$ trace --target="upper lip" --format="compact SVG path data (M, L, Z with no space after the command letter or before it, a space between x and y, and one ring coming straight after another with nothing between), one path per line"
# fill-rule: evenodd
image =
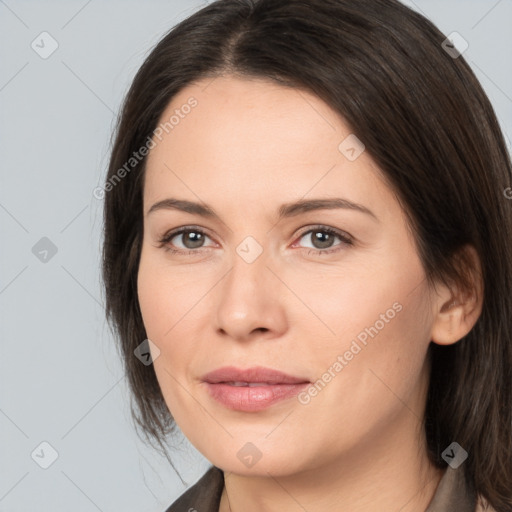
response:
M231 382L263 383L272 384L296 384L310 382L306 379L289 375L280 371L269 368L261 367L253 367L246 369L242 369L231 366L217 369L206 374L202 378L203 381L214 384L216 383Z

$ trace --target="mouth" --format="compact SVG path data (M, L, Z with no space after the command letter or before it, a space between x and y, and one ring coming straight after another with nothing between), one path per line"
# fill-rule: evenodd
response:
M310 381L304 378L290 375L273 369L261 367L255 367L244 370L233 367L224 367L209 373L202 377L202 381L204 382L211 397L229 409L247 412L255 412L265 409L278 402L297 395L303 389L310 384Z
M273 384L266 382L221 382L221 384L225 384L238 387L254 387L263 386L276 385L280 385L278 384Z
M202 377L203 381L213 384L222 383L231 383L235 385L255 384L264 385L295 384L299 384L309 382L308 379L287 374L283 372L269 368L259 366L246 369L240 369L232 366L220 368L208 373Z

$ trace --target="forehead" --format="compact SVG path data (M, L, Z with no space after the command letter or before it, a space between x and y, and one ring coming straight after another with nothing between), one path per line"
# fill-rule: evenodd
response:
M171 101L161 116L159 125L162 129L159 137L152 137L156 145L149 153L146 171L145 198L158 200L168 192L175 196L179 193L194 200L221 195L243 206L249 199L263 205L266 198L292 201L309 194L315 196L348 191L355 202L374 201L386 191L379 177L380 172L368 155L363 151L357 159L351 161L340 149L340 144L352 137L351 130L340 115L319 98L308 92L288 87L263 79L242 79L229 76L202 80L183 89Z
M229 76L205 80L188 86L173 98L161 116L160 125L165 128L165 122L173 118L173 122L164 135L170 147L197 148L202 152L217 153L226 161L230 157L235 158L243 153L245 162L251 159L258 161L271 153L274 160L277 154L301 159L316 148L325 151L330 145L332 150L336 150L339 137L350 132L341 119L327 104L308 92L283 86L271 81L260 79L242 79ZM197 105L192 108L187 106L193 99ZM325 142L319 147L319 141Z

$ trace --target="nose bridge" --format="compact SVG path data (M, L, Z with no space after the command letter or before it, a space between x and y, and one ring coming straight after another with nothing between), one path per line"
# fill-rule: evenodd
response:
M236 247L233 255L231 269L226 276L220 289L220 295L217 305L217 326L232 337L243 338L249 336L251 332L257 329L276 330L282 329L284 324L284 313L279 302L278 281L266 265L271 266L270 257L270 251L252 236L247 236Z

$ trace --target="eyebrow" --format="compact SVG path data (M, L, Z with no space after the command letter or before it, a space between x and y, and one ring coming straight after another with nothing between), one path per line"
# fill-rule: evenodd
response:
M368 208L360 204L341 198L319 198L321 199L301 200L296 202L283 204L278 210L278 220L295 216L312 211L327 209L345 209L357 211L365 214L371 217L378 222L379 220L375 214ZM213 219L221 220L219 215L208 205L190 201L171 198L167 198L153 204L146 214L147 215L156 211L173 209Z

